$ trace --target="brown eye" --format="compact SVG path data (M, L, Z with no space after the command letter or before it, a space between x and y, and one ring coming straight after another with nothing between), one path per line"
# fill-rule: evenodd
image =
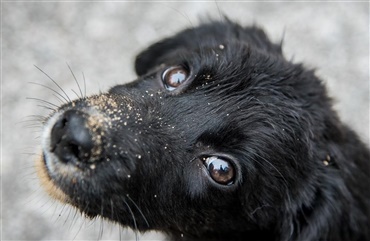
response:
M180 66L174 66L176 67L167 68L169 69L165 70L162 76L162 79L165 86L168 90L173 90L180 86L181 84L185 82L189 75L189 72L184 67Z
M210 157L204 158L204 163L212 179L216 182L223 185L230 185L234 182L235 171L233 166L230 162L226 160L221 157L212 156Z

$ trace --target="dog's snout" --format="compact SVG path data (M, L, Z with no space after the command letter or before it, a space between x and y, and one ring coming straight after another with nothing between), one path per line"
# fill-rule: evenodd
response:
M82 111L72 110L68 110L60 117L54 125L51 132L50 150L58 157L60 161L67 163L70 162L85 162L90 160L94 146L93 137L89 129L88 120L88 115Z

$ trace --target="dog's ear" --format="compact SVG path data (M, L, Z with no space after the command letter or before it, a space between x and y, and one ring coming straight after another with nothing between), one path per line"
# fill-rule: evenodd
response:
M152 68L160 64L161 60L164 56L165 54L173 51L178 48L182 48L180 47L184 45L178 37L173 37L175 38L167 38L163 40L152 45L137 56L135 62L135 70L138 76L140 76L144 75Z
M170 55L174 56L177 52L194 50L198 51L203 48L210 48L224 44L233 44L237 43L242 44L246 44L250 46L267 52L270 54L281 54L281 44L273 44L266 35L263 30L255 26L249 27L243 27L227 19L223 20L225 21L210 22L202 24L198 27L187 29L170 38L167 38L151 46L142 52L136 57L135 66L136 73L140 76L144 75L152 68L165 62L166 56Z

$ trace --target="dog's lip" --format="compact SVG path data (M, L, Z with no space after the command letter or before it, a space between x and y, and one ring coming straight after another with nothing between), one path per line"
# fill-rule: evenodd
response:
M41 185L50 196L60 201L65 203L69 203L70 202L70 198L66 194L56 183L51 175L51 173L47 165L45 157L43 153L40 158L35 160L35 165L37 173L38 176L41 183Z

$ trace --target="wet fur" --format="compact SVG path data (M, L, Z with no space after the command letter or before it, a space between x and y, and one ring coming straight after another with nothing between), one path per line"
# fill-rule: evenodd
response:
M313 71L287 61L282 54L281 46L271 43L263 31L256 27L243 27L228 21L207 23L195 28L185 30L172 37L160 41L138 55L135 64L138 79L126 85L115 86L107 93L77 100L60 108L57 113L72 109L87 112L96 122L103 123L94 134L102 130L103 149L98 159L74 168L56 162L50 167L47 144L44 144L43 167L39 169L45 182L51 183L67 197L59 198L73 205L90 217L100 216L141 231L158 230L167 234L170 240L347 240L370 240L370 182L369 151L349 127L341 123L333 109L325 88ZM232 160L236 170L235 184L227 186L219 185L211 180L201 159L201 155L225 155ZM166 90L161 80L162 73L167 66L186 65L192 75L184 85L173 91ZM44 139L49 139L51 120L46 123Z

